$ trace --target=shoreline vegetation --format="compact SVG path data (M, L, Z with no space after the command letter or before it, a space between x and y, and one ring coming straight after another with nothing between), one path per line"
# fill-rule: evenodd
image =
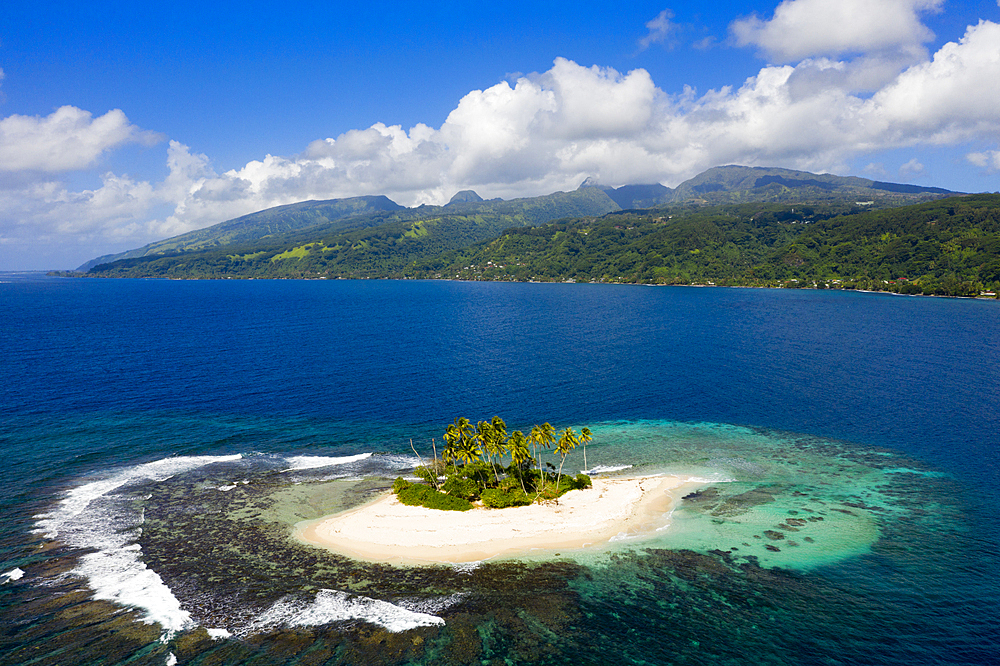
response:
M591 432L586 426L579 433L568 427L559 432L547 422L533 427L527 436L520 430L508 433L506 423L497 415L489 421L479 421L474 428L468 418L458 417L447 427L442 439L444 444L439 458L435 439L431 442L432 458L426 462L410 441L411 448L420 461L413 474L422 482L413 483L401 477L394 481L393 492L402 504L449 511L469 511L476 501L485 508L500 509L557 499L571 490L583 490L591 487L591 479L583 472L572 477L562 475L566 459L579 444L583 446L585 467L586 444L593 440ZM554 447L560 466L549 463L542 464L540 453ZM505 457L509 457L509 464L504 464Z
M880 288L876 285L871 288L859 287L854 283L837 280L821 283L800 283L796 280L787 282L735 284L725 281L716 282L712 281L683 283L652 283L605 280L580 281L573 279L512 279L445 277L354 277L304 276L256 277L236 276L214 277L175 277L147 276L143 277L127 277L118 279L215 280L300 280L304 281L327 280L420 280L454 282L501 282L543 284L601 284L626 286L669 287L756 289L785 289L847 291L855 291L859 293L883 293L901 296L922 296L984 300L1000 300L1000 290L966 294L934 293L933 288L925 294L919 280L911 280L912 290L904 291L899 288ZM109 276L87 274L74 271L51 270L46 272L48 276L78 278L92 277L105 278ZM900 286L907 281L900 279Z

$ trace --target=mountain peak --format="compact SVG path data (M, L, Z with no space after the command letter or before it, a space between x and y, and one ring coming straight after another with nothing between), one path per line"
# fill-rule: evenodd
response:
M449 201L448 205L457 203L482 202L485 200L473 190L463 190L456 193Z
M588 188L609 189L612 189L600 184L598 177L594 176L590 176L585 179L581 184L578 189Z

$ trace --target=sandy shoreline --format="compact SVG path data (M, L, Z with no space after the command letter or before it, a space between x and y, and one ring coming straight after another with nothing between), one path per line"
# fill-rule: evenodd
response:
M567 493L558 502L505 509L476 509L465 512L443 511L403 505L390 493L353 510L296 525L295 536L300 541L359 559L397 563L470 562L537 551L560 551L603 546L616 537L633 537L652 533L668 521L670 513L684 495L706 483L701 480L670 476L594 479L592 489Z

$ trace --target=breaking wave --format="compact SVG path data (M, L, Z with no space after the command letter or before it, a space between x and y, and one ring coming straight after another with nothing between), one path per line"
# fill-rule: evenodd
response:
M634 466L632 465L608 466L602 465L598 465L588 470L584 470L583 473L590 475L606 473L612 473L632 468Z
M9 582L16 581L22 578L25 572L21 569L16 567L10 571L4 573L0 575L3 579L0 584L5 584Z
M52 512L36 516L37 531L52 539L58 538L67 545L96 551L83 556L73 572L86 580L94 592L94 597L145 611L144 622L159 623L168 634L194 626L190 613L182 609L180 603L156 572L148 568L141 560L141 548L137 542L144 518L126 506L134 497L116 492L138 483L163 481L177 475L209 464L239 461L243 457L238 454L229 456L204 456L172 457L124 469L107 478L84 484L69 491Z
M400 632L424 626L444 625L444 620L437 616L408 609L395 604L335 590L321 589L311 603L290 599L280 600L263 612L249 628L251 633L282 627L297 627L316 626L339 621L362 620L378 625L391 632Z
M297 471L342 465L363 460L371 457L372 453L357 454L359 455L338 457L318 456L297 456L288 458L287 461L292 466L283 471Z

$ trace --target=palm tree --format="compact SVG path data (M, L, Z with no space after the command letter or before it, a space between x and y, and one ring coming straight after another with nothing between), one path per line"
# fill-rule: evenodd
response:
M586 444L591 441L594 441L590 429L587 427L583 427L581 433L579 437L579 441L583 446L584 466L584 470L588 470L586 455Z
M446 445L442 452L442 457L446 465L450 462L454 460L460 438L456 424L449 424L443 436L443 439Z
M453 424L449 424L443 437L447 445L443 452L443 456L446 462L453 461L461 457L457 453L464 448L468 448L468 440L473 437L473 430L470 421L464 417L459 417L454 420Z
M508 440L508 447L512 460L512 467L516 468L520 482L522 487L522 491L526 492L523 480L522 469L522 464L531 459L526 439L522 432L518 430L512 433Z
M490 422L480 421L477 425L475 438L480 444L487 462L493 470L496 481L499 485L499 477L492 457L500 453L497 441L497 433Z
M456 448L455 457L466 465L470 464L480 458L482 452L478 445L478 439L475 437L467 436L460 439Z
M491 462L491 454L487 445L487 443L492 437L491 429L492 427L489 422L483 421L479 421L476 426L474 435L473 436L483 448L486 455L487 462Z
M540 426L536 425L533 427L528 439L532 444L533 450L535 450L535 446L539 446L544 449L548 449L555 441L555 428L546 422ZM544 482L545 474L542 470L540 458L536 453L536 459L538 463L540 486L544 486Z
M502 459L505 448L507 437L506 426L502 419L498 416L494 416L490 422L479 422L477 426L477 434L486 453L487 459L493 469L496 482L499 486L499 475L496 465L493 460L494 455L499 458L502 466Z
M557 485L556 483L557 494L560 486L561 474L565 460L572 449L576 447L579 442L578 436L572 428L567 427L563 432L557 444L557 452L561 456L561 460L557 477Z
M464 417L455 418L454 424L462 437L470 437L473 431L473 428L468 418Z
M498 446L501 467L503 455L506 451L508 439L508 435L505 422L496 414L491 420L491 424L498 441Z

